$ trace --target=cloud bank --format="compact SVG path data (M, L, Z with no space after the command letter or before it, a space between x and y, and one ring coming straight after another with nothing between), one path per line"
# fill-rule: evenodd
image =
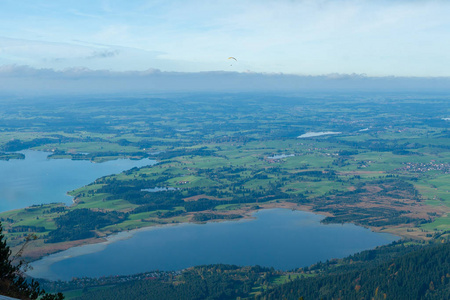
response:
M24 95L71 94L87 95L85 94L146 93L197 92L329 92L337 91L346 92L430 92L442 93L450 92L450 77L369 77L363 74L330 74L318 76L303 76L279 73L231 72L220 71L187 73L181 72L164 72L157 69L151 69L144 71L130 71L118 72L106 70L93 70L85 68L73 68L64 70L40 69L27 66L9 65L0 67L0 89L3 94Z

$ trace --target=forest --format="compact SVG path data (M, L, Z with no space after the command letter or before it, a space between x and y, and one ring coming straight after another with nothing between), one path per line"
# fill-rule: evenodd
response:
M450 244L446 244L428 247L384 263L376 267L372 268L329 276L296 280L275 288L260 295L256 299L298 299L302 297L306 299L334 299L338 298L347 299L450 299Z

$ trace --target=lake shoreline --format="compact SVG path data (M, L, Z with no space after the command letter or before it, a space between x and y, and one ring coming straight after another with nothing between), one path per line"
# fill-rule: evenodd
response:
M240 214L244 217L236 219L220 219L210 220L206 222L186 222L159 224L155 224L138 228L116 232L107 232L104 236L82 240L69 241L53 244L40 243L37 247L30 246L25 252L23 257L31 263L39 260L47 256L61 252L72 248L95 244L109 244L119 240L127 239L140 232L181 225L192 224L196 224L217 223L239 221L255 219L254 214L260 211L270 209L286 209L304 212L312 213L319 216L330 217L335 216L327 212L318 212L313 210L310 206L297 204L288 202L281 202L279 203L267 203L259 205L258 209L251 208L251 205L239 209L222 212L223 215ZM406 230L406 228L400 228L395 226L375 227L365 226L349 222L343 224L350 224L371 230L371 232L392 234L401 238L426 239ZM207 210L200 213L213 213L217 211ZM191 217L196 214L190 214Z
M90 265L86 260L94 259L94 264L105 264L111 255L111 249L120 249L139 246L131 249L134 255L129 258L121 257L114 267L108 266L108 270L124 263L123 261L134 260L142 254L138 249L143 248L147 249L154 248L156 252L145 252L146 264L127 263L125 269L116 269L112 274L118 272L122 275L131 274L137 269L141 272L144 265L150 270L155 269L169 271L181 270L185 268L203 264L223 263L241 265L263 265L283 270L305 265L301 261L310 260L307 265L325 259L338 258L366 250L401 239L401 237L386 233L379 235L369 229L351 224L330 224L322 224L323 215L309 212L304 210L294 209L292 205L286 205L278 206L268 205L257 210L251 210L242 218L234 220L225 220L209 222L204 225L186 222L175 224L158 225L125 231L105 237L96 241L90 240L93 244L87 247L71 247L68 251L50 256L34 262L35 272L31 271L30 276L52 280L59 279L68 280L67 274L62 277L61 269L74 268L79 271L75 271L69 276L80 277L85 276L89 277L108 276L107 273L96 271L81 271L76 265ZM275 239L275 244L281 243L283 249L291 248L286 254L295 250L299 243L310 241L315 246L320 239L320 245L339 242L341 246L335 246L337 252L328 256L306 255L299 261L288 259L290 266L279 265L279 249L273 253L268 262L266 249L254 258L248 259L247 247L241 245L242 241L250 242L248 249L262 249L260 243L267 239ZM217 258L210 260L217 254L209 247L219 247L219 252L223 251L222 247L231 247L231 253L238 249L240 254L231 260L227 255L224 262ZM222 246L223 227L231 244L227 243ZM279 240L278 232L279 228L285 228L286 237ZM187 252L173 256L173 249L185 249ZM179 258L167 265L166 256ZM203 255L192 249L192 243L198 250L207 251ZM228 230L234 228L241 228L236 232L231 234ZM153 240L157 236L164 236L163 240ZM292 216L296 219L298 223L292 223ZM353 233L360 238L353 239ZM235 242L242 247L235 248ZM330 232L334 232L333 236L328 237ZM292 238L297 241L291 245ZM208 232L207 239L203 233ZM212 234L217 237L210 239ZM203 246L197 246L200 241ZM162 252L160 248L168 249ZM195 259L190 256L198 255ZM158 255L165 256L158 259ZM118 257L116 252L113 257ZM249 236L243 238L243 234ZM189 258L183 258L186 254ZM257 251L251 253L256 255ZM145 243L150 244L145 247Z

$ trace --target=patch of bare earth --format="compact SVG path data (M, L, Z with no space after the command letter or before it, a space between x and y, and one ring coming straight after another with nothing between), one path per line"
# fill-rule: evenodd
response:
M377 193L383 190L380 186L370 185L366 186L364 188L367 192L372 193Z
M200 195L198 195L182 199L186 202L198 201L200 199L219 200L223 200L226 201L229 199L217 198L212 196L208 196L204 194Z
M89 239L81 240L64 242L58 243L43 243L43 240L38 240L29 244L26 248L24 252L23 258L27 261L32 261L40 258L47 255L66 250L73 247L104 242L105 242L105 239L99 238L91 238Z
M346 171L342 172L339 172L339 175L346 176L363 175L377 175L385 173L384 171Z

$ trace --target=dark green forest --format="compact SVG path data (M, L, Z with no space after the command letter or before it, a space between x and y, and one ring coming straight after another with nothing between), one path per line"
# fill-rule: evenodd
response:
M70 212L57 218L55 222L57 226L56 230L50 232L48 235L47 243L53 243L68 240L73 240L90 238L96 236L93 230L99 227L105 226L117 223L126 218L125 214L118 212L105 212L94 211L87 209L78 209Z
M275 288L262 294L256 299L298 299L302 297L306 299L450 299L450 244L446 244L430 247L409 254L397 259L386 262L377 267L322 277L294 281Z

